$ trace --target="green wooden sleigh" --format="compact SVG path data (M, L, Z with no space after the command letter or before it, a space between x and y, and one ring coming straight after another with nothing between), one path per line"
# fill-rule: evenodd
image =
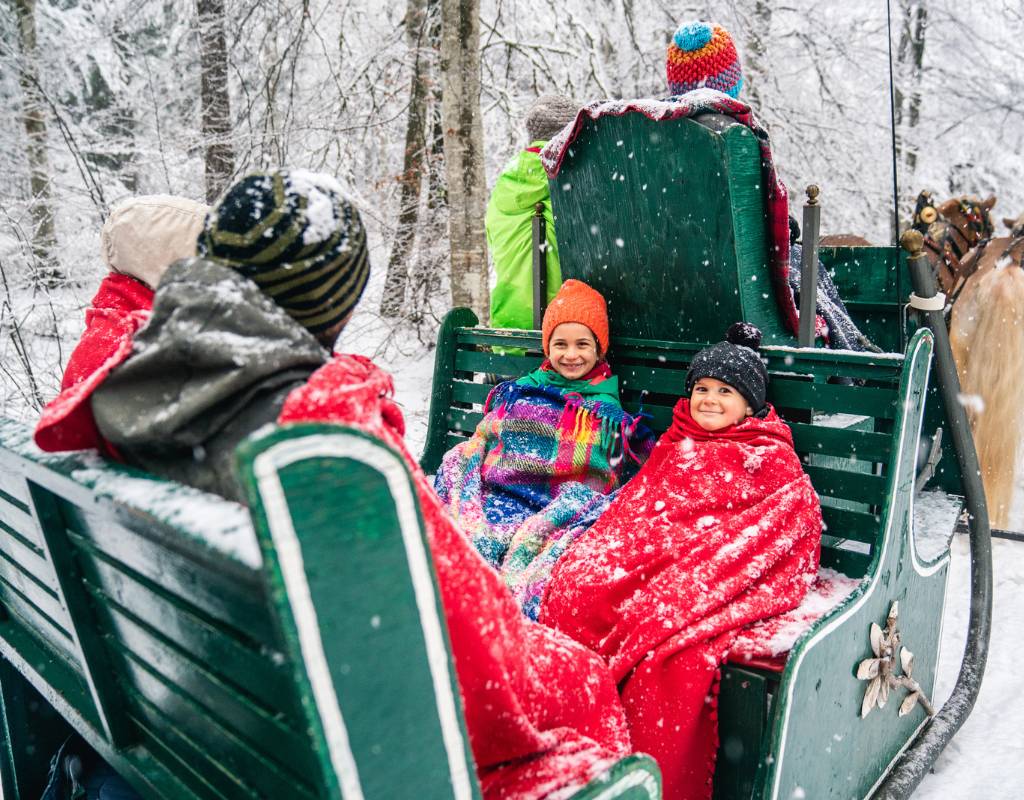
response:
M922 702L933 691L949 559L947 535L927 554L918 551L914 506L933 497L914 494L919 462L929 453L921 422L940 420L929 378L933 341L930 331L909 327L899 299L910 293L904 258L891 251L872 253L861 270L858 255L834 250L827 253L843 289L860 284L851 310L855 320L894 352L875 355L800 348L782 323L770 286L760 150L750 130L718 114L655 123L638 112L586 121L550 185L563 278L580 278L601 291L608 301L612 342L610 357L627 411L644 411L657 432L668 427L672 406L683 390L687 362L700 347L722 338L729 323L743 319L762 328L771 379L768 398L792 427L797 450L821 499L826 526L821 564L861 581L855 591L797 638L782 666L730 663L724 671L719 707L721 743L715 781L715 798L861 798L869 795L928 720ZM468 310L454 310L443 323L437 349L428 440L421 465L429 472L436 468L444 452L474 431L490 388L499 379L521 375L540 364L538 332L483 329ZM883 648L896 628L914 658L909 671L921 692L898 713L910 690L902 688L880 709L874 645ZM959 498L940 495L947 503L946 523L950 536L960 509ZM957 488L956 469L946 471L944 487Z
M732 662L724 669L719 708L721 746L716 777L716 798L864 798L927 719L921 704L902 716L897 711L907 692L897 692L894 701L861 717L869 682L858 677L859 664L872 658L871 624L884 628L894 603L904 646L914 653L912 674L927 699L933 690L949 555L945 545L927 556L919 553L913 525L915 476L932 347L931 333L923 330L914 335L905 354L854 354L765 345L770 377L768 399L791 425L795 444L821 500L826 527L821 564L862 581L852 595L800 635L781 670ZM539 332L481 329L471 311L453 310L443 324L436 357L429 433L422 464L427 473L436 470L444 451L469 437L482 417L483 403L496 382L523 374L541 363ZM704 344L613 337L610 352L626 409L647 414L652 427L659 433L669 427L672 407L683 389L688 361ZM959 505L947 516L951 532ZM527 355L509 355L508 347Z
M82 454L43 455L30 442L30 428L0 420L0 664L2 797L37 800L45 783L49 758L74 730L146 798L345 798L479 798L445 626L411 478L401 456L380 442L343 426L293 426L264 433L243 444L238 459L253 511L209 495ZM615 764L573 798L647 800L660 798L660 775L650 758L634 755Z

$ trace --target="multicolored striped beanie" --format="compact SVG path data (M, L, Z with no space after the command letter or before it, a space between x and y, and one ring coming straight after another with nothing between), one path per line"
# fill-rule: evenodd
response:
M278 170L251 174L232 185L208 213L196 247L200 256L228 265L251 280L291 316L314 335L332 328L352 311L366 286L370 271L365 230L357 209L346 199L338 182L329 176L301 170Z
M732 39L726 30L717 24L700 22L692 22L683 25L676 31L667 49L666 70L670 94L677 95L702 87L715 89L737 99L743 80L738 54Z

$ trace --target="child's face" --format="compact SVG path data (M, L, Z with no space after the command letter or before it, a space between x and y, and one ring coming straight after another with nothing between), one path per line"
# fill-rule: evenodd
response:
M709 431L717 431L739 422L753 413L746 400L734 387L715 378L706 377L700 379L694 384L690 398L690 414L702 429Z
M549 342L549 359L556 372L569 380L576 380L584 377L595 367L599 359L598 346L593 333L585 325L578 323L562 323L553 330Z

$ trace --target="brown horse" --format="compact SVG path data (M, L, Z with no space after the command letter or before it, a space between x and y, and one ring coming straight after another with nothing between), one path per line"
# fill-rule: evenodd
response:
M935 271L942 291L949 295L953 294L965 278L961 264L969 252L982 241L992 236L994 232L990 211L997 201L994 195L984 200L966 195L936 205L930 192L922 191L917 198L912 226L925 236L925 251Z
M1003 221L1007 228L1010 228L1010 237L1016 237L1024 235L1024 212L1020 216L1015 219L1011 218L1004 218Z
M988 214L996 199L957 198L938 205L926 205L920 219L941 237L929 247L943 289L951 297L950 341L961 384L962 398L971 423L979 458L991 523L996 528L1008 528L1024 418L1024 277L1024 235L987 239L982 236L993 229ZM940 213L945 224L945 236L936 225ZM931 222L927 221L929 207L938 212ZM1020 222L1024 228L1024 220L1006 220L1009 227Z

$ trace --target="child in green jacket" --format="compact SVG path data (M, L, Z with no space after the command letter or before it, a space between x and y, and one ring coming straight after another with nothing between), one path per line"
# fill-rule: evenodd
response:
M533 329L532 258L532 220L537 202L543 202L546 225L547 303L553 299L562 282L547 177L540 161L539 152L548 140L575 117L577 106L568 98L557 95L544 95L531 106L526 118L526 127L531 144L512 159L499 176L490 197L485 218L487 241L497 276L497 282L491 294L490 324L498 328Z

